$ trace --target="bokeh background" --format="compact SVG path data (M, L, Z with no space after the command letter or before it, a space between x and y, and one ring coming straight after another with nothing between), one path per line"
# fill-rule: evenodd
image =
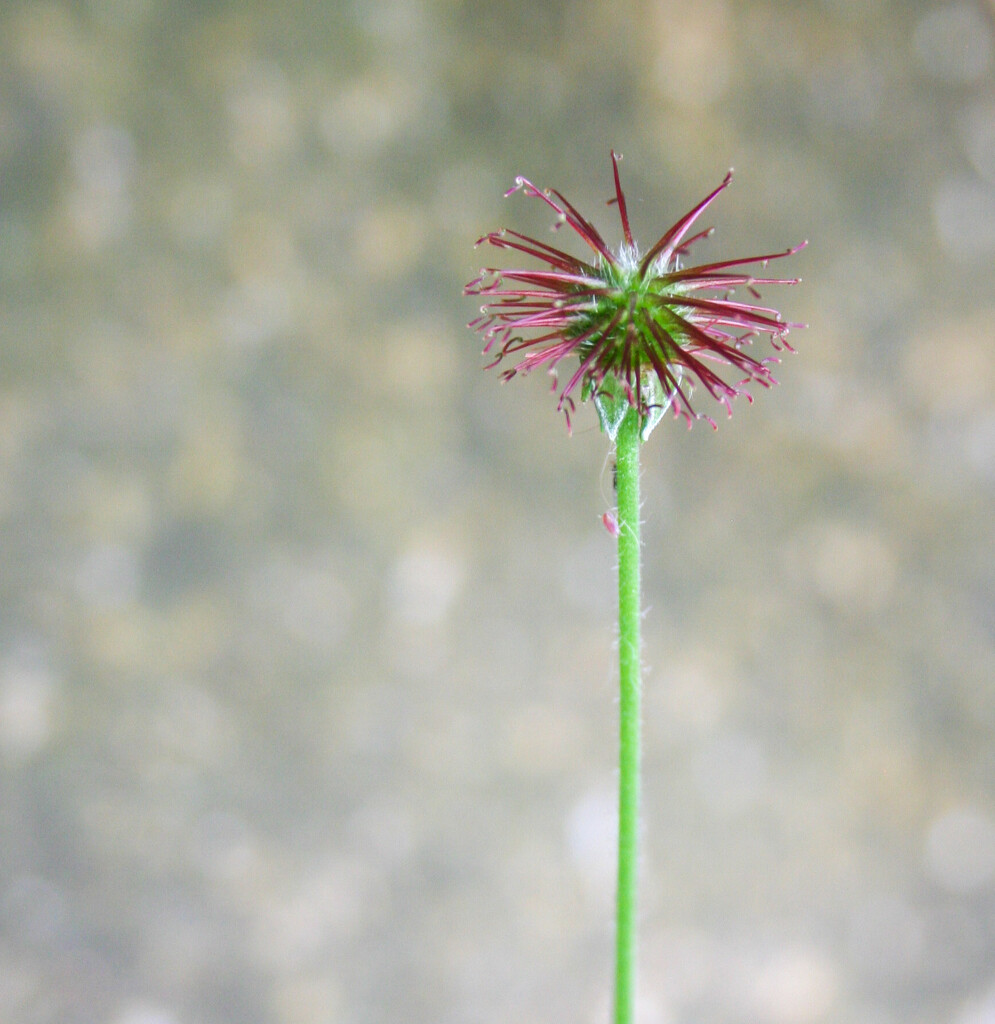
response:
M611 975L615 726L613 548L600 516L612 503L609 451L587 408L569 438L541 375L501 388L464 324L476 311L460 290L485 261L473 240L501 224L542 234L550 222L537 202L500 196L519 173L562 190L617 242L608 151L618 148L634 226L645 246L736 166L736 181L710 213L719 231L697 254L714 259L812 242L793 262L805 283L775 296L788 317L810 323L778 374L782 385L712 429L666 421L644 449L646 741L640 1024L993 1024L995 1016L995 9L981 0L705 0L202 2L195 0L4 0L0 12L0 1014L2 1024L478 1024L607 1021Z

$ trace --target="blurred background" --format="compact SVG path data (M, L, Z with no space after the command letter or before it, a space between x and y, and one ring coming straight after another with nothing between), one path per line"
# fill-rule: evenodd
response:
M493 257L472 242L502 224L548 238L542 204L500 196L518 173L560 189L618 243L608 152L619 149L631 218L645 247L735 167L736 179L707 217L719 230L695 254L709 260L812 244L791 262L803 285L766 291L789 318L810 323L777 373L782 385L712 429L665 421L644 449L645 785L640 1024L993 1024L995 998L995 7L980 0L703 0L208 2L193 0L4 1L0 11L0 1016L1 1024L484 1024L607 1021L611 980L615 728L614 549L600 516L613 502L608 446L585 406L570 438L541 374L502 388L465 325L477 308L460 290Z

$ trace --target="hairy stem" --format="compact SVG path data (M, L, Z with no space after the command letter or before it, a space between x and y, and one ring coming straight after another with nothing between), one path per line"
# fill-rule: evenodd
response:
M639 470L640 420L637 410L630 408L619 428L616 440L618 523L619 654L620 674L619 813L614 1024L633 1024L636 981L636 909L638 862L638 832L640 781L640 701L641 697L640 610Z

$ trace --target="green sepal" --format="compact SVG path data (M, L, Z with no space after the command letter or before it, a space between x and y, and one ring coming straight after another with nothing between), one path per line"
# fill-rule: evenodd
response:
M672 401L672 395L665 395L660 381L657 375L653 375L643 382L642 389L647 411L641 418L640 431L641 441L646 442L655 427L659 424Z
M602 429L614 443L619 429L630 406L625 384L609 373L597 386L589 380L585 381L582 391L582 400L593 397ZM641 417L640 428L640 438L644 443L662 419L672 402L672 396L665 394L661 383L656 375L648 375L642 382L642 397L646 411Z
M608 374L596 387L592 385L593 397L602 429L612 441L616 441L619 428L630 406L624 385L612 374Z

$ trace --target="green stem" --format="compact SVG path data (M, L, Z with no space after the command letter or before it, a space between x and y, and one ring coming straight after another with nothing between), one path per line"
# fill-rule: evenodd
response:
M640 744L640 595L639 470L640 418L636 410L630 408L619 428L616 440L616 469L618 516L619 653L620 673L619 816L616 936L616 966L614 1024L633 1024L636 974L636 899L637 893Z

